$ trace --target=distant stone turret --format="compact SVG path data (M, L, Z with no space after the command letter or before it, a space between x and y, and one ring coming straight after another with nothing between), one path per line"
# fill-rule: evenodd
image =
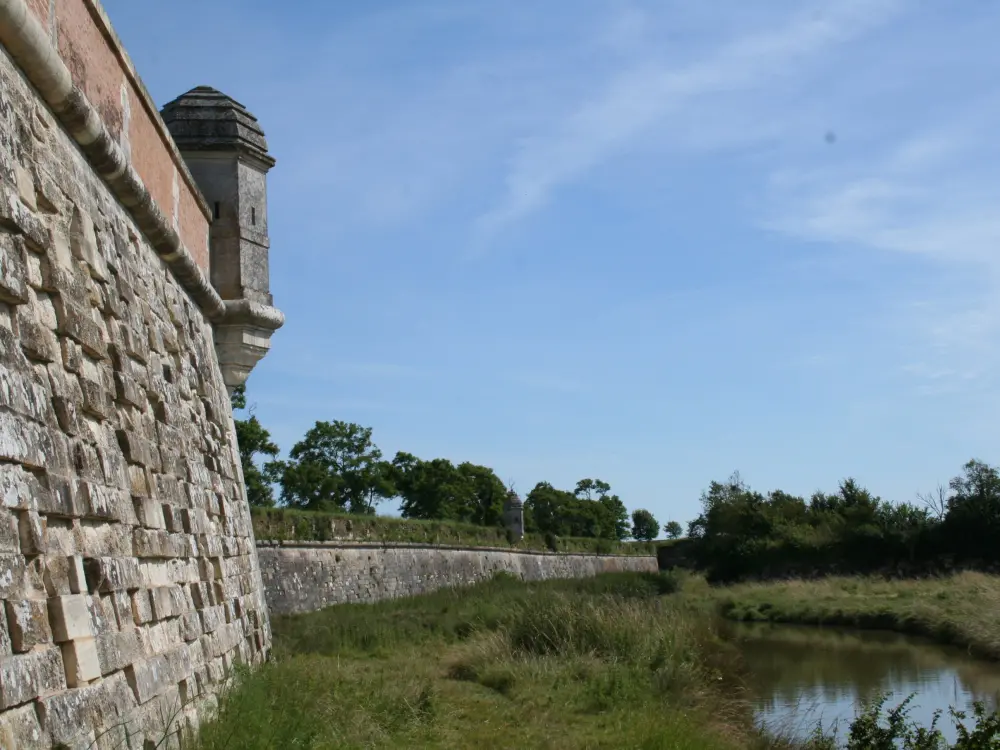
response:
M503 512L504 525L515 541L520 541L523 537L524 533L523 512L523 504L516 492L510 490L507 495L504 505Z
M210 231L210 281L230 309L227 319L216 325L216 344L227 386L231 388L243 383L252 368L268 352L270 335L284 320L273 306L269 285L269 239L267 227L267 173L275 163L257 119L239 102L211 87L199 85L166 105L161 115L185 162L212 212Z

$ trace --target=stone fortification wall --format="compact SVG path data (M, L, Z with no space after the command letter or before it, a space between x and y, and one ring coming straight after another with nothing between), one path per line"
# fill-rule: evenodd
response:
M476 547L471 548L400 544L370 545L330 542L326 543L260 544L258 551L267 604L272 614L286 614L312 611L336 604L351 602L366 602L425 593L440 588L473 584L488 579L498 572L506 572L530 581L564 578L583 578L607 572L656 572L658 568L655 556L639 556L550 553Z
M59 50L73 62L74 86L52 94L62 68L39 40L39 22L25 15L9 18L24 2L0 0L0 277L0 748L138 747L161 740L167 724L194 723L213 705L235 662L257 662L267 654L270 636L227 392L215 352L210 314L214 294L180 241L190 245L203 265L208 222L177 158L142 102L121 57L113 55L88 1L31 2L36 15L56 7L71 20L45 17ZM61 109L46 105L60 96L69 103ZM96 163L100 152L124 161ZM118 133L108 130L119 114Z

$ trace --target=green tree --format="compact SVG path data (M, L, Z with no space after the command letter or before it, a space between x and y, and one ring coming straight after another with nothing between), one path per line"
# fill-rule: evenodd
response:
M251 506L269 507L274 505L274 495L272 485L276 478L275 474L278 464L274 460L279 452L279 447L272 441L269 433L261 424L253 412L253 408L247 409L245 385L240 385L231 392L231 406L234 411L249 410L249 419L239 419L234 416L234 422L239 452L248 501ZM271 457L271 461L264 462L262 467L257 464L258 456Z
M608 530L612 533L604 534L605 537L616 539L620 541L628 538L630 534L629 514L624 504L617 495L605 495L600 498L598 502L604 507L611 522Z
M572 493L557 489L549 483L544 481L538 483L527 495L524 502L527 531L560 536L568 535L568 518L570 514L569 509L576 499Z
M389 468L382 459L382 453L372 441L372 429L354 423L318 421L289 452L289 459L281 468L282 499L290 506L318 510L347 510L354 513L372 513L377 502L395 494Z
M379 459L365 465L359 474L358 482L360 502L355 512L367 514L374 514L376 505L381 501L397 496L397 491L393 480L394 472L391 462L379 458Z
M683 535L683 529L680 523L676 521L669 521L664 526L664 534L669 539L676 539Z
M628 512L617 496L609 495L610 487L599 480L580 480L574 493L554 488L549 482L539 482L527 496L524 505L526 530L561 536L618 539L628 537Z
M638 509L632 512L632 536L636 539L642 541L650 541L656 538L659 532L659 524L650 511L643 509Z
M409 453L398 452L392 462L392 478L401 500L401 514L407 518L453 520L490 526L502 523L503 504L507 492L506 487L491 468L466 462L456 466L447 459L422 460Z
M496 526L502 524L504 502L508 491L505 485L491 468L464 462L458 466L458 470L471 485L473 505L463 510L464 520L484 526Z
M629 515L626 507L617 494L612 496L610 484L599 479L586 479L579 480L573 494L582 501L599 502L607 512L591 511L591 515L598 515L601 519L601 532L598 536L620 540L626 539L630 533Z
M610 485L599 479L587 479L579 480L574 491L574 495L578 498L582 496L585 500L593 500L595 495L599 498L607 495L610 491Z
M963 468L963 474L952 479L949 484L951 493L948 499L948 507L943 524L946 545L960 557L984 560L996 560L997 541L1000 537L1000 470L977 459L968 461Z

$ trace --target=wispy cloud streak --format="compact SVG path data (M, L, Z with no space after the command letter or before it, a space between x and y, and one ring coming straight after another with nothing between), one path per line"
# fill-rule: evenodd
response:
M479 219L480 249L491 240L496 233L541 208L559 187L571 182L612 155L625 144L644 133L687 102L698 97L729 94L752 87L773 76L785 73L804 59L813 57L884 22L900 6L897 2L861 1L832 3L789 22L779 30L749 34L728 43L698 61L680 66L656 59L644 60L613 76L597 95L578 104L574 109L554 122L548 132L525 139L513 158L506 179L506 190L502 202Z

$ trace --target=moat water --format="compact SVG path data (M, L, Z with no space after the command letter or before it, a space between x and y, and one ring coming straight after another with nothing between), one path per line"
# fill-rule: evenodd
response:
M891 693L886 705L892 707L914 693L910 717L928 726L936 709L944 712L938 726L950 741L957 735L947 711L950 707L969 710L977 699L994 708L1000 704L1000 665L971 658L963 649L940 646L922 639L890 633L813 627L735 623L730 625L734 642L739 646L749 671L752 697L759 722L772 730L805 739L820 725L826 730L835 729L841 742L845 741L850 724L861 702L884 693Z

